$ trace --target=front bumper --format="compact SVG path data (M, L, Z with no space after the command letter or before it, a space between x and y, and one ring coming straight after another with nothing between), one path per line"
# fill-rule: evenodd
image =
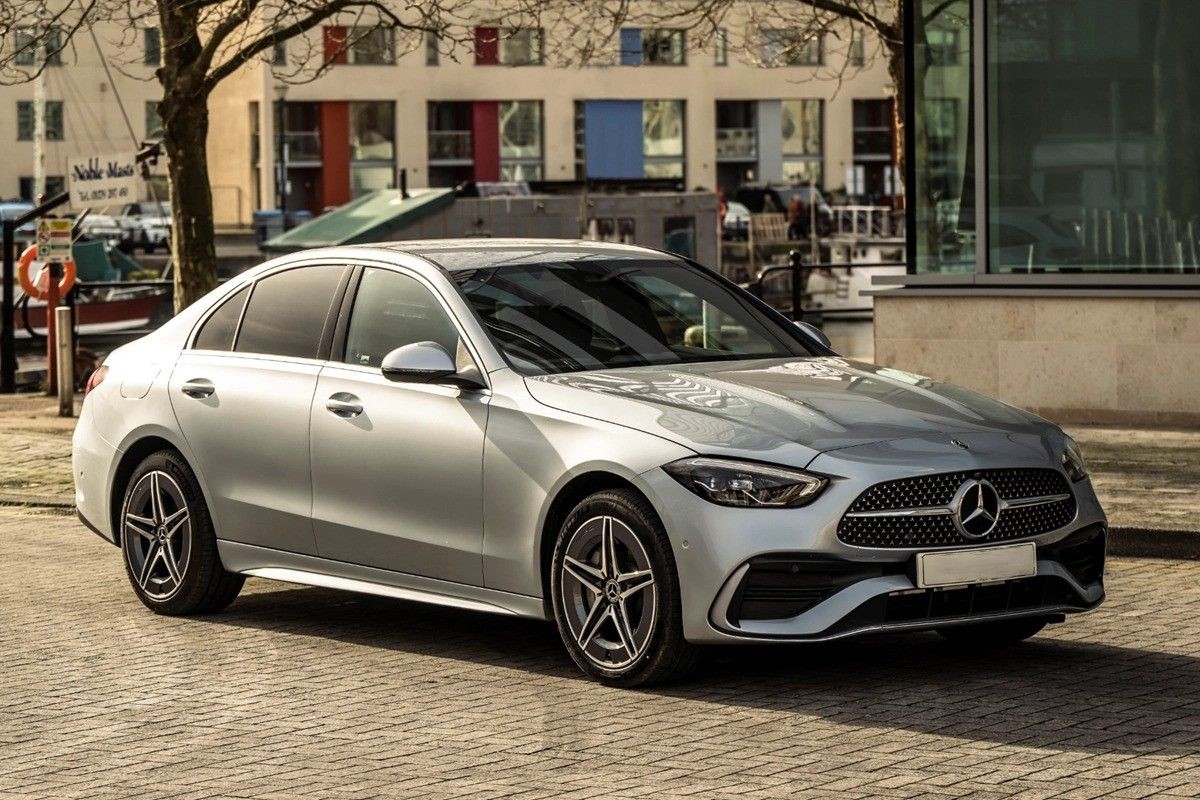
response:
M1053 617L1092 610L1104 600L1103 564L1108 522L1088 480L1071 485L1077 509L1070 523L1040 535L1001 542L1030 541L1037 545L1037 575L1021 580L942 589L917 589L912 570L915 554L931 548L854 547L838 539L837 528L843 514L864 489L879 482L913 473L911 465L846 470L826 453L809 468L835 477L825 492L810 505L799 509L744 509L716 506L694 495L659 469L639 476L646 492L652 498L671 540L679 576L685 638L694 643L728 643L762 641L818 641L877 631L932 628L992 619L1038 616ZM984 467L960 462L926 465L926 473ZM1010 463L1006 466L1046 467L1045 456ZM984 542L952 549L989 546Z

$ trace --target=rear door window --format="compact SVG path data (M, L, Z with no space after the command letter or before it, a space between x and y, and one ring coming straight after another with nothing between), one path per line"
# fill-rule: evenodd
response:
M254 285L238 335L235 350L240 352L313 359L318 358L322 338L339 282L346 268L341 266L314 266L291 269L262 278Z
M228 351L232 350L237 327L248 294L249 286L241 289L223 303L205 322L196 337L193 348L198 349Z

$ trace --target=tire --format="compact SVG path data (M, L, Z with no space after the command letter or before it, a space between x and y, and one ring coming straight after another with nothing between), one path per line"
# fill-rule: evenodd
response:
M954 644L972 648L1002 647L1019 643L1036 635L1049 623L1044 618L1022 618L1024 619L1004 620L940 628L936 631L948 641Z
M681 679L694 670L699 661L700 649L684 640L678 575L668 537L647 499L632 490L606 490L587 497L573 510L558 533L552 559L550 589L556 625L568 653L583 672L605 685L630 688Z
M214 528L199 485L192 471L176 452L164 449L145 458L133 472L127 484L121 508L120 527L121 547L127 575L136 595L145 605L156 613L173 616L216 612L226 607L236 598L244 583L243 576L225 571L219 559Z

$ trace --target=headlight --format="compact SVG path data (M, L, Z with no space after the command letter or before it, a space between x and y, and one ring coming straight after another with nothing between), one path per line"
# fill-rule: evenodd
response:
M792 508L806 505L819 494L828 482L826 478L798 470L733 460L700 457L676 461L662 468L688 490L713 503L726 506L765 508Z
M1072 481L1076 482L1088 477L1087 469L1079 446L1071 437L1065 436L1065 447L1061 459L1062 466Z

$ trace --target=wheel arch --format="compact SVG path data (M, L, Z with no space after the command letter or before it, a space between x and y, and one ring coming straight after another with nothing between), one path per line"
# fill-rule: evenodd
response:
M137 467L145 458L154 453L166 450L173 452L197 475L196 471L180 447L159 432L151 432L135 438L124 447L114 469L109 490L109 520L115 543L118 547L122 545L122 527L120 523L120 516L124 494L130 478Z
M551 562L558 532L576 506L587 497L600 491L620 489L632 491L645 498L645 493L630 480L614 472L596 468L574 476L559 488L549 504L539 531L539 572L541 580L543 606L547 619L553 619L553 613L550 582Z

